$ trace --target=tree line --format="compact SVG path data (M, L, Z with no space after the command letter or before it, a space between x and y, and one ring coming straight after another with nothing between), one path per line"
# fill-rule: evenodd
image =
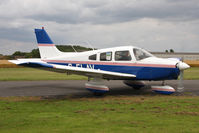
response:
M5 55L5 56L1 54L0 53L1 59L9 59L24 58L40 58L40 55L38 47L37 49L34 49L30 52L25 52L17 51L15 52L11 55ZM56 45L56 46L60 51L65 52L74 52L74 48L77 52L80 52L92 50L93 49L77 45L72 45L74 46L68 45Z

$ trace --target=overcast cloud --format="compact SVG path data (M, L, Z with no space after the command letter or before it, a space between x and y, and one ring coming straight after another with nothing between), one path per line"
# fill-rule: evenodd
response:
M144 48L150 51L164 51L171 48L179 52L199 52L199 0L78 0L61 0L57 1L53 0L0 0L0 53L5 54L11 54L17 50L24 51L29 51L37 47L34 32L34 28L40 28L44 26L54 42L59 45L74 43L85 45L89 42L94 47L101 48L125 45L133 45Z

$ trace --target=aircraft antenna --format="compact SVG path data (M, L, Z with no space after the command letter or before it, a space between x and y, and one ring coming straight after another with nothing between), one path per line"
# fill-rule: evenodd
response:
M71 43L70 47L71 46L76 53L77 53L77 52Z
M90 41L86 41L86 43L91 49L92 47L93 52L94 51L94 47L88 42Z

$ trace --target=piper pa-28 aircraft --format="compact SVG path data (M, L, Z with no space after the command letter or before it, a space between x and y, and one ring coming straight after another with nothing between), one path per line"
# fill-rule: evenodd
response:
M52 71L61 73L72 74L77 74L87 76L89 80L85 85L87 89L91 91L95 94L103 94L109 91L109 89L105 84L104 86L103 80L124 80L125 84L134 88L138 89L145 86L144 81L160 81L177 79L180 74L180 78L179 82L182 90L182 78L184 70L190 67L190 66L176 58L168 58L170 59L160 58L156 57L145 50L137 47L131 46L125 46L109 48L90 51L80 52L62 52L58 50L53 42L48 35L42 26L42 29L35 29L35 32L41 58L39 59L26 59L10 60L10 62L20 65ZM174 88L170 86L163 84L159 86L151 86L152 91L163 94L171 94L175 92Z

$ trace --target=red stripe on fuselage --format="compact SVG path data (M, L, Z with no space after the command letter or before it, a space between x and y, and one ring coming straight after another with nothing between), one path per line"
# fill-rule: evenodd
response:
M177 67L175 65L171 65L157 64L149 64L133 63L126 63L110 62L101 62L97 61L99 62L84 61L71 61L55 60L41 60L45 62L60 63L64 63L79 64L87 64L102 65L111 65L126 66L136 66L151 67L162 67L173 68Z

